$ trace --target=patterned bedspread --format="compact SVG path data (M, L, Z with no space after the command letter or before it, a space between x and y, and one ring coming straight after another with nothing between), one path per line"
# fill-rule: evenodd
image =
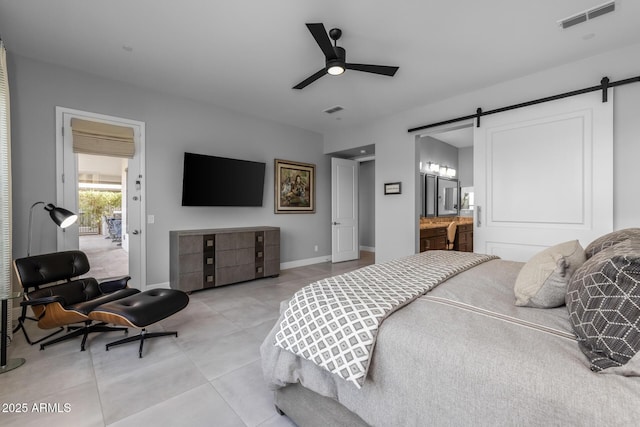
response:
M383 320L395 311L422 295L449 278L472 267L498 257L478 254L447 251L428 251L419 254L381 264L376 264L344 274L324 279L304 287L292 297L275 337L275 345L304 358L354 384L360 389L366 377L374 347L378 330Z

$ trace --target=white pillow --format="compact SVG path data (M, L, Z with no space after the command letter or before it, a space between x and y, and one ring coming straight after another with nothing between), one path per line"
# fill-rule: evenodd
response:
M577 239L556 245L546 249L537 254L524 265L516 280L514 291L516 298L515 305L541 308L551 308L560 306L565 303L565 296L568 283L573 274L586 260L585 253Z

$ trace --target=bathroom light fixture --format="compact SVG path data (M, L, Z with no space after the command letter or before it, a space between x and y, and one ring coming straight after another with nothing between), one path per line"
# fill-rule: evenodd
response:
M440 165L436 163L430 162L428 162L427 170L433 173L439 173L440 169Z

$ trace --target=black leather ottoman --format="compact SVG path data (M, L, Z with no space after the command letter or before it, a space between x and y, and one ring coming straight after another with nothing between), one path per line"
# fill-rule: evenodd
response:
M134 337L129 337L106 344L106 351L111 347L140 340L139 355L141 359L144 340L146 339L171 335L177 337L178 333L174 331L170 332L156 332L150 333L146 331L146 327L170 316L185 308L188 304L189 298L187 294L181 291L172 289L155 289L142 292L114 301L103 304L89 313L89 318L97 321L141 329L141 333Z

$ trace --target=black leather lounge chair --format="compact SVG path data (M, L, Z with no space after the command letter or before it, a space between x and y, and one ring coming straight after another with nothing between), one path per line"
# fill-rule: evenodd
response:
M16 329L22 329L28 342L33 345L60 332L60 330L32 343L23 324L27 318L26 311L27 307L31 307L40 328L45 329L61 328L66 326L72 331L65 335L40 344L41 351L47 346L82 335L81 351L85 351L85 345L88 334L93 332L128 331L125 327L111 327L102 322L96 324L88 315L95 308L105 303L117 300L139 293L137 289L128 288L127 283L130 277L126 276L99 283L95 278L77 278L89 272L90 265L85 253L76 250L46 254L17 259L13 263L19 281L25 292L19 324ZM82 322L82 326L70 326Z
M127 331L130 326L141 329L141 334L107 344L106 348L134 341L140 341L139 357L142 357L144 339L170 335L178 336L177 332L158 332L148 333L145 328L175 313L188 306L189 298L183 291L168 289L154 289L143 292L127 287L128 276L99 283L95 278L77 278L90 270L89 261L83 252L75 250L28 257L14 260L14 266L19 280L25 291L22 314L17 329L22 329L29 344L42 341L42 339L32 343L24 326L27 307L31 307L41 329L59 328L66 326L73 331L65 335L43 343L40 348L78 336L83 336L81 348L84 352L87 337L90 332ZM82 327L70 326L77 323L84 323ZM110 327L111 323L122 327ZM66 281L60 284L53 284L60 281Z

